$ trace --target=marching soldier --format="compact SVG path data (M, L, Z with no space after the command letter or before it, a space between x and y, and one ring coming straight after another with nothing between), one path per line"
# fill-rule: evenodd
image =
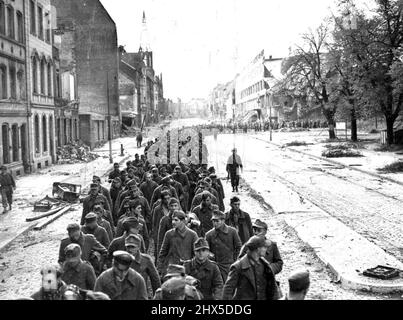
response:
M65 253L66 259L63 265L63 273L61 279L68 285L75 285L84 290L93 290L95 285L96 277L95 272L92 266L87 262L81 261L81 247L77 244L69 244L65 249Z
M166 271L166 267L170 264L178 264L182 261L190 260L194 256L193 246L198 237L197 234L186 226L186 214L182 211L175 211L172 216L172 222L173 228L166 233L159 253L158 261L160 274L165 275Z
M267 248L264 258L269 262L272 269L275 275L281 272L283 267L283 262L276 242L269 240L266 236L268 228L267 224L261 220L257 219L253 224L253 231L255 236L259 236L265 239ZM247 250L245 246L241 249L240 256L241 258L245 254Z
M108 248L110 244L110 239L108 235L106 230L102 227L98 225L97 221L98 219L97 215L93 212L89 212L85 217L85 224L81 229L84 234L91 234L96 238L98 242L106 248Z
M206 239L209 245L211 251L214 255L214 260L217 264L219 268L222 275L224 281L226 281L230 267L237 259L242 245L241 241L237 232L234 228L230 227L225 224L225 214L219 211L215 211L212 218L214 229L210 230L206 235Z
M250 216L247 212L242 211L240 208L240 200L237 196L233 196L230 201L231 210L226 213L226 224L235 228L238 232L240 238L242 242L242 244L246 243L253 234L252 224Z
M210 254L208 242L203 238L199 238L194 245L195 258L189 260L184 263L186 274L192 276L200 281L200 290L203 296L203 300L220 300L222 295L223 283L222 277L219 269L216 263L209 260L209 256Z
M113 267L102 273L96 281L95 286L95 291L99 291L108 295L113 300L148 300L145 281L139 273L130 268L131 265L134 259L128 252L122 251L116 251L113 255Z
M144 279L147 285L147 279L150 279L153 295L154 295L156 291L161 285L160 279L156 268L150 255L144 254L140 252L141 239L138 235L131 234L125 239L125 243L126 251L130 253L134 258L134 259L131 265L131 268L139 273Z
M273 273L269 263L263 258L266 248L265 240L261 237L253 236L255 237L250 238L246 244L248 252L244 257L237 261L232 265L223 289L223 300L276 300L279 298L274 273Z
M93 210L94 205L98 203L99 201L103 201L104 205L104 208L109 211L110 211L109 203L105 196L99 193L99 186L97 183L93 183L91 184L90 185L90 190L89 194L83 201L83 208L81 220L80 225L84 225L86 215Z
M213 228L213 224L211 219L213 215L214 212L219 210L218 206L213 204L212 203L212 198L210 194L206 192L202 194L201 198L202 200L201 204L197 206L193 209L193 213L195 213L201 223L200 234L200 236L204 237L206 233L212 229Z
M0 192L1 192L3 208L4 208L3 214L7 212L8 210L7 205L9 205L9 209L11 212L12 208L12 203L13 199L12 198L13 192L16 188L16 185L13 176L9 173L7 171L7 167L3 165L2 167L1 165L0 180Z

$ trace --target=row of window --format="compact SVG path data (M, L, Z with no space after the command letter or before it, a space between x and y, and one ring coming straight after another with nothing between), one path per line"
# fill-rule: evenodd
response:
M32 78L33 94L39 94L46 95L50 97L53 95L52 86L52 70L53 68L51 62L46 62L45 58L40 59L36 56L32 56Z
M253 85L242 91L241 92L241 98L244 98L253 94L261 91L264 90L264 82L263 80Z
M24 31L23 14L19 11L15 12L14 8L10 5L6 6L2 0L0 0L0 34L5 35L9 37L14 40L16 40L21 43L24 43Z
M19 69L18 73L15 68L11 67L7 67L6 65L2 64L0 66L0 99L10 99L8 98L19 100L26 100L25 92L24 79L24 71Z
M49 43L51 42L51 37L50 12L44 12L42 6L36 5L36 1L30 0L30 34L37 36L42 40L44 40ZM46 32L44 32L44 16L46 16ZM45 38L46 35L46 40Z

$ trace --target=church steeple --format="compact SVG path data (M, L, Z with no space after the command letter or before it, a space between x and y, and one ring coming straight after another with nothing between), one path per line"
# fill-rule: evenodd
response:
M140 43L140 48L142 48L142 50L146 52L150 52L151 50L151 48L149 42L148 30L147 25L145 11L143 11L142 24L142 29Z

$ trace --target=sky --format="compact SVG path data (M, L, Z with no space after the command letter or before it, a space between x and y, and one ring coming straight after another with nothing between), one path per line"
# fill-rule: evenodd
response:
M267 56L271 55L275 58L287 57L290 46L298 44L301 34L320 25L324 18L335 11L334 0L207 0L201 1L189 0L100 0L116 23L119 45L124 45L127 52L138 52L142 31L142 15L145 10L148 30L148 39L154 58L154 68L157 74L163 73L164 97L174 99L181 98L183 102L194 98L207 98L212 89L219 83L225 83L232 80L248 63L264 49ZM373 0L358 0L365 5Z

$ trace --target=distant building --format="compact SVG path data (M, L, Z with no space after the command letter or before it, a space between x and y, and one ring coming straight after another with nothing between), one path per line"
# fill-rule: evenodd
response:
M79 134L79 103L77 87L77 77L76 62L74 58L74 43L75 25L72 20L70 25L66 25L61 29L54 30L54 45L53 49L54 53L55 69L55 108L56 130L56 143L59 148L69 143L78 141L80 137Z
M74 42L72 54L75 62L77 81L77 89L80 102L79 115L80 137L83 142L93 147L108 140L109 130L109 116L110 114L112 138L119 136L121 124L121 117L119 105L118 80L118 58L117 35L115 23L99 0L52 0L52 4L57 8L57 29L60 31L74 27Z

